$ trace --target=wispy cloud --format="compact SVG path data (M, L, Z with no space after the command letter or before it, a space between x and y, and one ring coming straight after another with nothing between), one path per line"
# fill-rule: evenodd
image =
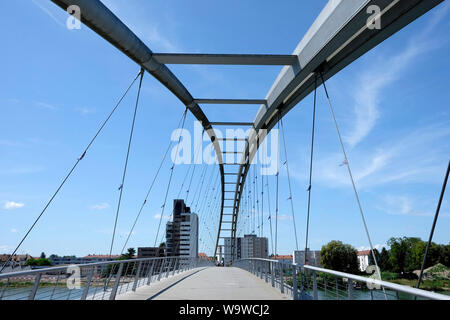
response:
M3 207L4 209L8 210L12 210L24 207L24 205L26 204L13 201L6 201Z
M387 247L386 246L385 244L377 244L373 246L373 248L378 250L378 251L382 250L383 247ZM367 246L360 246L362 247L358 247L357 250L360 251L370 250L371 248Z
M92 108L82 107L80 108L76 108L75 111L76 111L82 115L84 116L90 114L95 113L96 111L96 110Z
M379 186L396 182L407 183L433 183L440 181L443 169L442 165L448 157L447 151L450 146L450 123L440 123L419 128L405 135L398 137L393 136L389 141L377 146L374 150L367 149L361 150L353 149L350 159L350 163L355 181L359 187L365 188ZM318 182L329 187L340 187L351 185L346 166L339 166L342 162L343 157L341 153L331 153L316 160L314 166L314 181ZM292 175L302 183L306 182L306 177L301 170L292 170Z
M16 233L19 231L17 229L13 228L9 231L12 233Z
M60 26L64 28L66 28L66 24L64 23L53 14L50 9L46 7L49 2L48 1L40 0L32 0L32 3L36 5L41 11L47 15Z
M171 215L164 215L163 218L163 220L169 220L171 217ZM154 217L154 219L161 219L161 214L155 214Z
M32 165L25 165L21 166L17 166L10 168L2 170L0 170L0 175L11 175L28 174L32 174L42 172L46 170L46 168L42 166Z
M110 207L110 205L108 203L104 202L105 203L96 204L91 206L90 208L94 210L104 210Z
M403 75L419 56L440 46L440 39L431 36L440 21L444 18L449 6L447 6L436 12L428 25L417 35L411 39L404 50L392 56L385 56L375 60L373 66L368 68L361 76L356 79L355 85L351 87L351 93L355 102L354 109L355 118L351 132L343 137L350 147L354 147L366 137L371 132L380 116L379 105L384 95L383 90L401 78ZM380 65L380 60L382 60L382 68Z
M56 110L59 109L55 106L51 104L43 102L35 102L36 106L46 109L51 110Z
M383 196L382 202L379 206L378 209L392 215L419 216L432 216L435 214L434 207L436 204L421 198L420 199L416 196L404 195L390 195ZM440 212L439 216L448 218L450 215L448 212Z

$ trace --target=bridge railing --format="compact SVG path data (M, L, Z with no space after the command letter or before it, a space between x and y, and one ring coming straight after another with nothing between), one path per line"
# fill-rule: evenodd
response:
M417 299L436 300L450 300L450 296L384 281L379 280L373 277L367 277L306 265L300 265L269 259L262 259L255 258L251 259L243 259L235 261L233 265L244 269L269 283L274 287L279 289L281 293L291 296L295 300L405 300Z
M154 282L194 268L212 264L209 260L193 257L159 257L157 258L145 258L125 260L118 260L76 265L71 265L0 274L0 300L114 300L117 295L130 291L135 291L138 287L149 285Z

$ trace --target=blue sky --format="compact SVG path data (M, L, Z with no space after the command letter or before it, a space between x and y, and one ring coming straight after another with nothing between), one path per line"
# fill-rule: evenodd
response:
M3 43L0 62L3 78L0 88L0 252L10 252L19 241L122 93L138 72L138 66L86 27L70 31L65 28L66 14L48 0L20 0L0 3L2 11ZM449 5L445 2L420 18L378 46L328 81L328 88L342 133L374 245L382 246L392 236L414 236L427 238L450 153L449 79L450 75ZM195 1L131 1L109 0L103 2L121 19L155 52L219 53L257 53L290 54L327 1ZM40 252L83 255L108 252L136 90L135 86L90 151L19 251L36 255ZM317 105L317 129L310 232L310 248L318 249L330 240L341 240L358 248L368 247L368 243L345 167L339 166L343 159L324 93L320 87ZM163 85L146 73L133 142L114 252L120 251L164 152L185 108ZM264 98L281 67L169 66L196 98ZM284 118L299 246L304 247L312 102L312 94L299 104ZM128 246L153 246L171 164L166 162ZM289 254L295 247L286 173L282 167L280 178L279 252ZM204 106L205 113L211 121L252 121L256 110L254 106ZM449 196L446 192L434 238L437 243L449 243L450 213ZM209 233L216 220L215 212L200 208L201 250L211 250L213 242ZM165 215L170 212L171 201L178 193L188 166L176 166ZM185 127L192 130L194 118L188 114ZM214 180L216 173L210 167L207 176ZM269 177L273 196L274 177Z

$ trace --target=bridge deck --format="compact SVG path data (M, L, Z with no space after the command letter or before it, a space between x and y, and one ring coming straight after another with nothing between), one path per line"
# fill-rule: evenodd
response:
M244 270L232 267L227 268L221 267L203 267L191 270L160 281L152 283L148 286L140 287L134 292L128 292L117 296L116 300L243 300L247 299L258 300L285 300L289 299L267 283Z

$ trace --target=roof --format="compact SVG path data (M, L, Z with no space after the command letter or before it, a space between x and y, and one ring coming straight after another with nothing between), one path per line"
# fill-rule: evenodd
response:
M272 259L283 260L290 260L288 259L292 260L293 258L293 256L291 255L274 255L276 256L271 256Z
M198 257L208 257L206 253L204 253L200 252L199 254L198 252Z
M358 251L357 254L359 256L370 255L371 253L371 251L369 250L366 250L362 251Z
M100 259L115 258L113 259L117 258L120 258L120 255L98 255L92 254L94 255L88 254L90 255L84 257L82 258L89 259L95 259L95 258Z

